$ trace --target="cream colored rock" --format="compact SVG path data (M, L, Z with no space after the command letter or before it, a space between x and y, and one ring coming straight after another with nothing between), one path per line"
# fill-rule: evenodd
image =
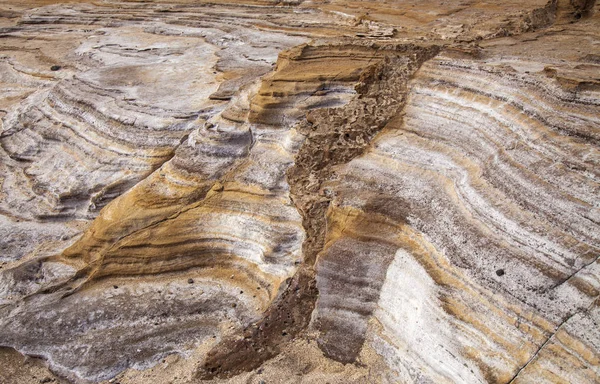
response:
M106 1L90 3L37 0L17 0L0 8L0 345L44 359L49 371L34 362L17 365L17 351L0 350L0 380L17 383L40 381L145 383L149 382L474 383L597 383L600 377L600 343L598 298L600 291L600 186L598 182L600 125L600 10L595 1L461 2L299 1Z

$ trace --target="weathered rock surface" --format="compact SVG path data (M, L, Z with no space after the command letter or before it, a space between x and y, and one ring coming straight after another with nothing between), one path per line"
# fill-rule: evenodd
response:
M99 2L20 0L0 5L0 342L0 379L7 382L97 382L115 378L122 383L168 382L461 383L596 383L600 381L600 6L591 1L474 2L286 1L103 1ZM21 363L19 353L44 359Z

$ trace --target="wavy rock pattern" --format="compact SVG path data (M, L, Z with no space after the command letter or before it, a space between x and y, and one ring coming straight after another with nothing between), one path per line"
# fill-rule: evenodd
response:
M566 328L583 330L585 319L593 318L598 295L598 199L596 135L600 132L598 85L591 85L581 93L563 88L549 65L498 59L492 51L477 59L449 51L425 63L411 83L409 97L402 117L390 122L365 154L338 170L339 179L325 185L335 197L328 215L329 240L317 263L320 296L316 310L328 320L319 327L324 329L325 345L345 357L355 358L358 352L349 339L355 333L371 339L405 380L510 382L520 366L528 365L517 377L518 381L535 381L534 377L573 382L592 382L597 379L598 341L591 335L579 344ZM367 329L367 322L372 316L381 326ZM546 354L545 365L534 364ZM565 67L576 68L578 63L563 63ZM571 74L585 77L585 73L572 70ZM536 74L523 70L538 67ZM578 369L563 369L575 363ZM560 337L563 343L554 347Z
M46 360L51 381L96 382L116 377L122 383L211 381L216 382L305 382L510 383L596 383L599 379L600 212L599 199L600 86L599 15L595 1L503 2L448 1L435 7L421 2L276 2L106 1L96 4L20 0L0 7L0 345ZM40 366L15 369L16 353L1 350L0 371L12 372L15 384L38 379Z

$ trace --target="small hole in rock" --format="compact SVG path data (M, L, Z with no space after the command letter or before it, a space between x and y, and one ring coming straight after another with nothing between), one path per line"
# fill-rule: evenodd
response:
M61 66L57 65L54 65L50 67L51 71L57 71L61 69Z
M506 272L502 269L498 269L497 271L496 269L496 275L499 276L503 276L505 273Z

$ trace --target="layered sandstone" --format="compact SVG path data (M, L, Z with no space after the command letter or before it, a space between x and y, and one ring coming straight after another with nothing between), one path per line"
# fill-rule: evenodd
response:
M121 383L210 381L221 382L594 383L600 381L600 261L600 149L600 7L593 1L463 2L278 2L110 1L90 2L19 1L0 6L0 235L0 346L2 380L17 383L36 381L98 382L115 378ZM20 354L43 358L20 367Z

